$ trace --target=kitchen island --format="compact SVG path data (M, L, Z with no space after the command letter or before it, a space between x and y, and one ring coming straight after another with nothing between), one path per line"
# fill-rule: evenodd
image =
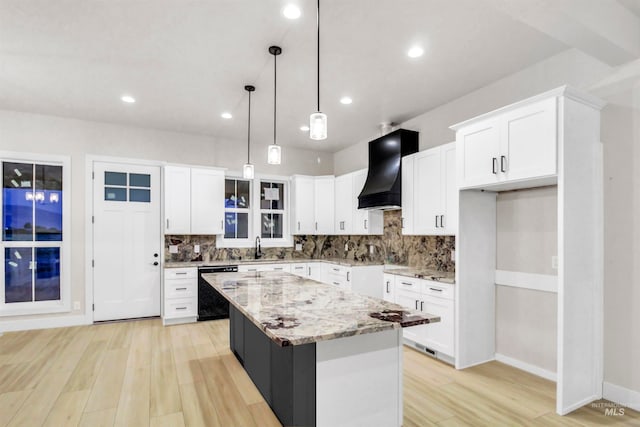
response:
M440 318L423 313L409 311L398 305L337 288L333 286L281 272L257 273L206 274L202 277L230 301L230 347L283 425L312 426L351 426L356 425L401 426L402 420L402 327L438 322Z

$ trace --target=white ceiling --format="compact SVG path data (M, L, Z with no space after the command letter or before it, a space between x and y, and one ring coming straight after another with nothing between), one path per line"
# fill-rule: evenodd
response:
M247 100L243 85L254 83L252 140L272 140L273 58L267 51L268 45L279 44L284 52L278 59L278 140L281 145L333 151L374 136L379 123L385 121L401 122L566 49L568 45L479 0L322 0L321 109L329 115L329 140L313 142L299 128L315 108L315 0L298 0L304 14L298 21L289 21L280 14L286 0L93 0L38 1L34 0L0 0L0 108L210 135L235 140L245 140ZM410 60L405 53L414 42L425 47L425 56ZM124 105L119 98L126 92L138 99L134 105ZM338 103L342 95L350 95L354 101L349 107ZM219 116L229 110L235 117L226 121ZM626 7L633 8L634 1L623 0Z

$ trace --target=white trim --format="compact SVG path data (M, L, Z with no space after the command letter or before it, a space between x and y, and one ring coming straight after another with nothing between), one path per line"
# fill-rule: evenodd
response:
M640 391L630 389L614 384L607 382L603 382L603 398L611 401L625 407L628 407L636 411L640 411Z
M558 276L553 275L529 273L501 270L495 270L495 285L514 287L540 291L556 293L558 292Z
M561 410L557 409L557 413L562 416L566 415L587 405L601 398L601 397L597 395L593 395L566 407Z
M546 379L555 382L557 381L557 375L556 373L526 362L506 356L497 352L495 355L495 360L502 363L532 374Z
M29 330L67 327L84 325L88 325L92 323L85 315L81 314L77 315L50 317L42 317L30 319L15 319L3 321L0 321L0 335L5 332L9 332Z
M494 358L490 358L483 360L467 364L466 365L458 364L457 359L455 359L456 364L455 367L458 370L466 369L469 368L487 363L494 361L495 361L495 356Z

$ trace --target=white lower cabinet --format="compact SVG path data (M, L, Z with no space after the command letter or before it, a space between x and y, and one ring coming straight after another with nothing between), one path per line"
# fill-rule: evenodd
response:
M188 268L168 268L164 270L163 297L163 303L162 316L164 325L194 322L197 320L198 301L197 294L198 281L197 272L197 268L190 267Z
M450 357L454 357L454 285L445 283L390 274L384 274L382 290L384 299L398 304L408 309L420 311L438 316L442 319L436 323L411 327L403 329L403 337L429 349Z

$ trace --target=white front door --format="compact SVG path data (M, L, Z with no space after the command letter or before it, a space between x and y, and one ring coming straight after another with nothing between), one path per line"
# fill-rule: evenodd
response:
M95 162L93 169L94 173L93 186L93 247L94 321L112 320L156 316L160 315L160 296L161 276L160 258L162 249L160 219L160 168L156 166Z

